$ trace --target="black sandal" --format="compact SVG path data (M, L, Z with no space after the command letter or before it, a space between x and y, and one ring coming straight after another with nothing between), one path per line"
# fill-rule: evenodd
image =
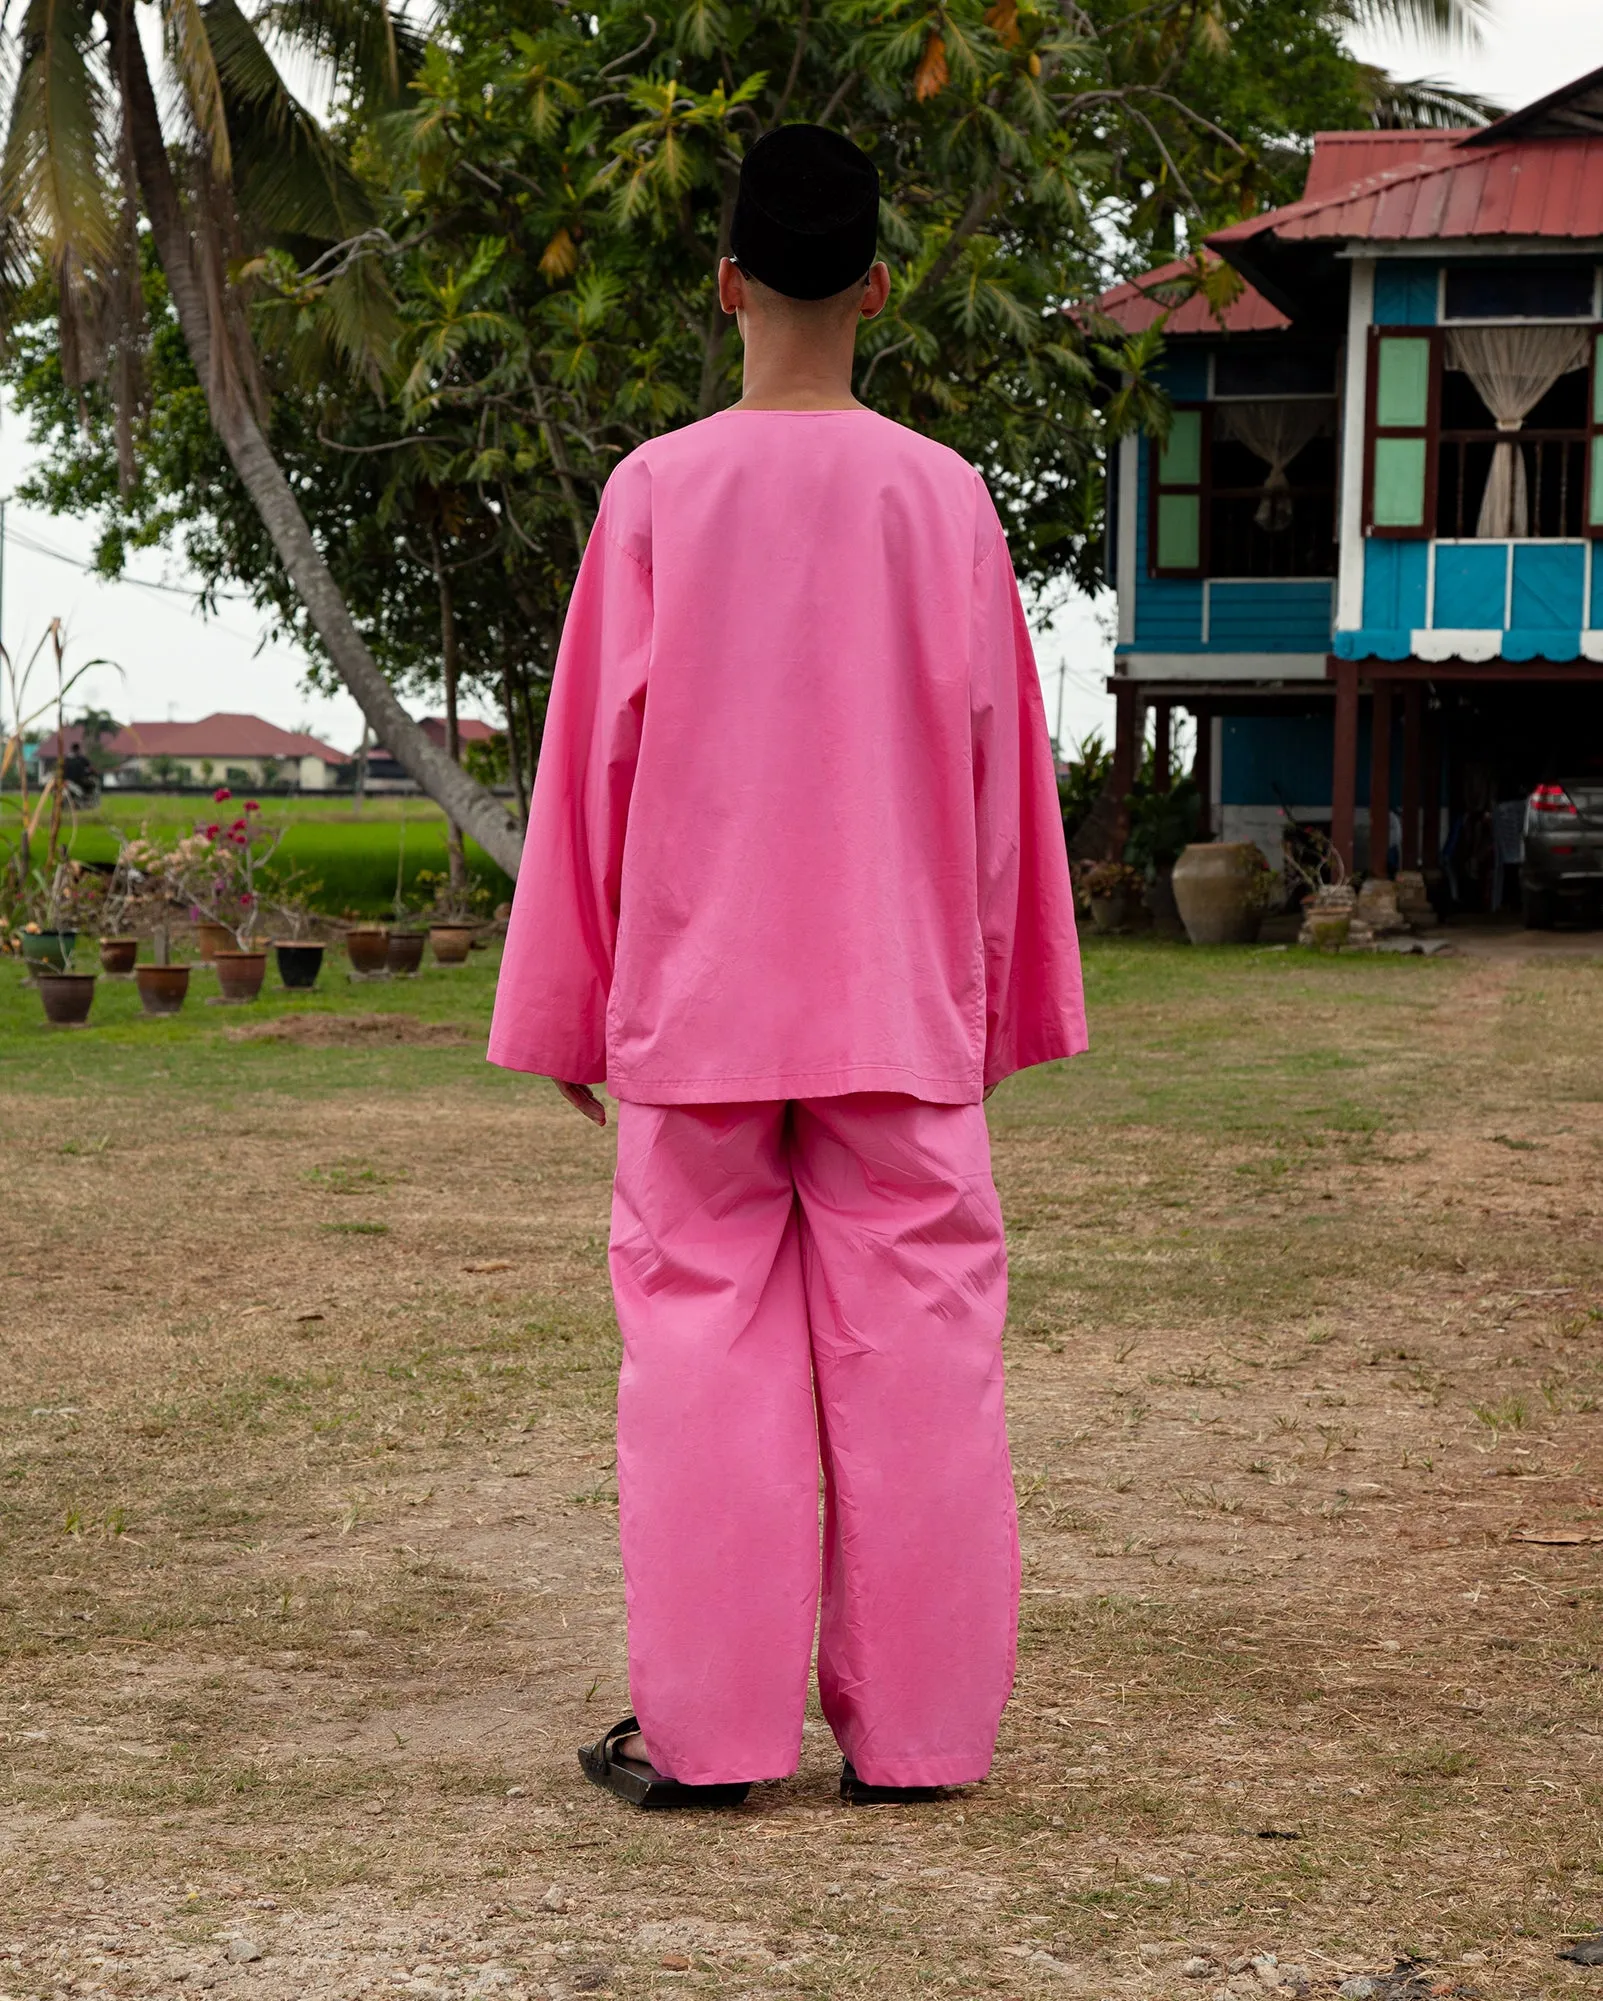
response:
M904 1787L872 1784L861 1779L849 1760L844 1760L840 1782L840 1797L846 1804L854 1805L910 1804L940 1801L949 1797L951 1789L938 1786L914 1786Z
M682 1784L659 1773L646 1760L619 1756L615 1748L620 1741L639 1731L638 1720L631 1714L616 1724L596 1743L579 1748L578 1759L585 1774L594 1784L643 1809L727 1808L741 1805L750 1790L749 1782L696 1785Z

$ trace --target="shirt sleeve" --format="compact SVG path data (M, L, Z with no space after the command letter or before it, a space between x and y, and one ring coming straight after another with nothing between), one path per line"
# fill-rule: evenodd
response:
M1052 753L1033 650L1003 532L987 497L982 506L994 528L975 573L970 655L979 906L986 976L986 1043L984 1081L987 1089L1019 1069L1084 1052L1087 1037L1077 933Z
M614 965L623 849L639 747L652 631L652 580L642 536L630 532L610 485L585 551L566 616L553 682L492 1022L487 1058L500 1066L593 1085L606 1077L606 1015Z

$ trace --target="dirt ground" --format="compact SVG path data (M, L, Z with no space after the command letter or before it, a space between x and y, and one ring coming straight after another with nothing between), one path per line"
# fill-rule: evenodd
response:
M491 969L275 1010L265 1037L194 1008L171 1036L108 991L96 1031L48 1035L0 966L0 1999L108 1994L231 1997L693 1995L1184 1997L1327 1993L1367 1974L1378 1997L1603 1995L1603 1971L1557 1960L1564 1938L1603 1925L1603 1449L1603 959L1581 950L1376 962L1098 942L1087 951L1095 1053L1012 1082L990 1105L1013 1259L1009 1392L1025 1558L1020 1670L991 1781L934 1807L851 1811L837 1801L838 1754L815 1713L797 1777L718 1817L635 1816L582 1782L573 1751L628 1707L610 1423L616 1352L603 1271L610 1144L534 1083L489 1072L478 1058Z

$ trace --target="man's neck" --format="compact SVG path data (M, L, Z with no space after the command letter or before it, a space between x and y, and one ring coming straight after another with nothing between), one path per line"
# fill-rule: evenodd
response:
M802 343L779 338L763 339L755 327L748 326L743 372L743 395L734 408L746 410L793 411L850 410L865 408L853 395L851 386L855 325L846 328L846 338L823 349L816 342Z

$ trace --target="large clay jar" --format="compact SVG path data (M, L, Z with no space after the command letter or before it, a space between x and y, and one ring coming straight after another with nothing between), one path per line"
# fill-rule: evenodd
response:
M1252 843L1194 843L1185 848L1174 866L1172 881L1176 903L1189 940L1195 945L1251 943L1257 939L1265 912L1259 900L1263 869L1261 851Z
M389 934L386 957L386 968L392 975L411 976L417 973L421 964L427 939L426 932L394 929Z

